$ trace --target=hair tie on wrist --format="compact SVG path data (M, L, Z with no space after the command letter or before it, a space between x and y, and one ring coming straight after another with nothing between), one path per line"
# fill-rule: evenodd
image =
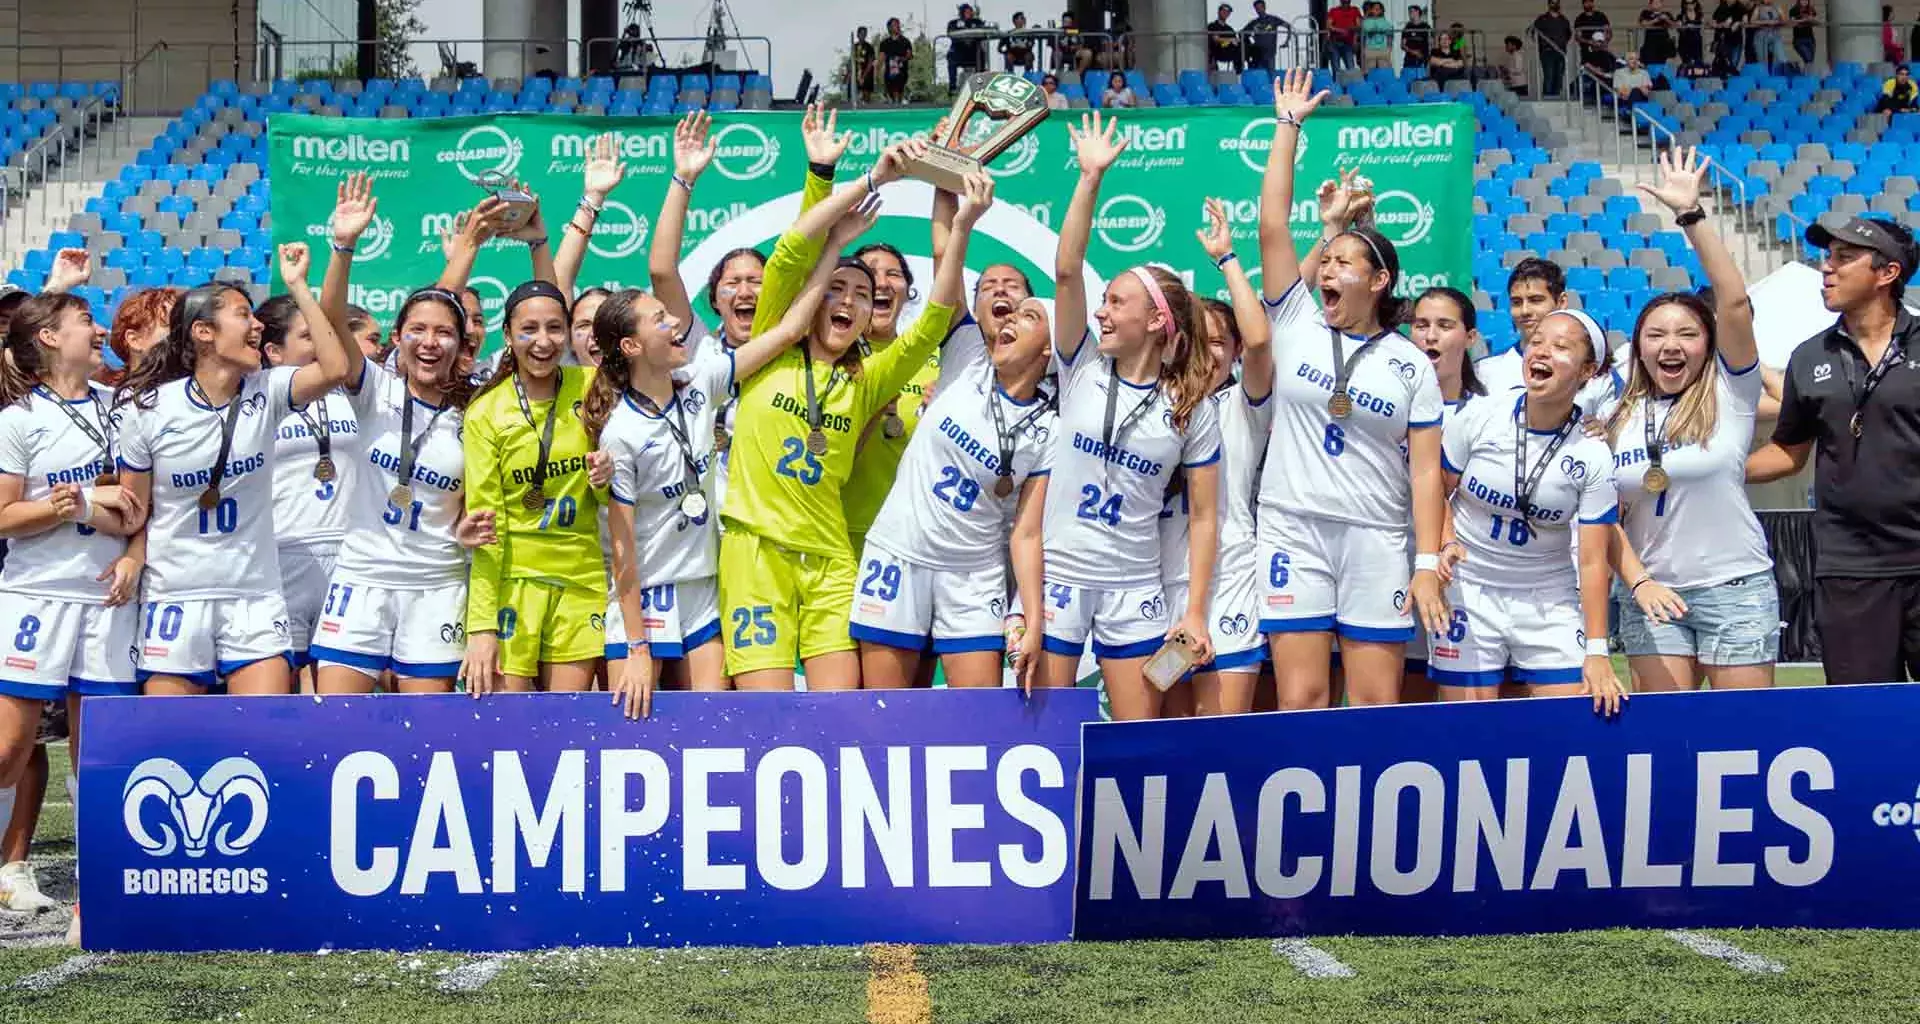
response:
M693 190L693 184L687 179L678 174L671 175L671 182L683 188L690 194Z
M1217 268L1223 269L1227 263L1237 260L1237 253L1230 251L1220 257L1215 261Z

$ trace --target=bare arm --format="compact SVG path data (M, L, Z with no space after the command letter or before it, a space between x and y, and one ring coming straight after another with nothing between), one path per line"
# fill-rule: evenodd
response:
M595 223L609 195L623 180L626 168L619 158L614 133L606 133L596 139L584 167L583 196L578 208L570 217L564 229L562 241L555 259L557 282L563 294L572 297Z
M1741 371L1754 365L1758 359L1753 312L1743 274L1709 218L1702 218L1683 229L1714 291L1718 329L1717 340L1720 356L1727 367ZM1677 215L1699 209L1702 186L1710 164L1693 148L1681 150L1665 150L1660 156L1661 181L1656 185L1643 184L1638 187Z
M338 337L350 337L347 307L354 250L377 210L370 177L361 171L344 178L337 187L336 206L330 221L331 247L319 302L325 321ZM357 363L350 379L358 379Z
M735 380L743 381L750 378L780 353L806 336L816 313L827 292L841 252L846 245L872 227L878 216L881 202L874 195L854 209L829 235L827 245L799 293L777 324L752 338L734 351Z
M1264 299L1277 303L1301 277L1301 269L1291 232L1290 216L1295 187L1295 156L1304 122L1328 95L1325 91L1313 93L1311 75L1306 69L1297 68L1287 71L1283 86L1275 90L1275 115L1277 122L1261 189L1261 212L1259 229Z
M437 288L457 294L466 288L479 253L488 241L499 233L499 216L505 211L505 204L488 195L471 211L458 216L453 226L442 238L445 265L435 284Z
M359 383L364 366L364 356L357 344L349 344L328 318L307 281L311 257L305 242L282 246L280 253L280 269L289 295L295 302L308 323L315 348L315 362L297 368L291 379L290 398L295 406L304 406L347 382Z
M1746 481L1751 484L1769 483L1792 475L1804 469L1812 447L1811 442L1794 445L1784 445L1776 441L1770 441L1749 455L1746 465Z
M1080 125L1068 129L1081 169L1062 227L1056 253L1055 276L1055 349L1062 362L1073 362L1085 338L1089 303L1082 274L1100 187L1106 171L1127 147L1125 138L1116 138L1117 119L1105 119L1096 111L1082 117Z
M25 500L25 477L0 473L0 538L17 539L36 536L60 526L67 521L61 510L77 508L77 490L70 485L59 487L45 500Z
M696 322L691 300L681 279L679 268L687 212L691 204L692 188L710 163L716 146L709 136L710 117L702 110L685 115L674 129L674 178L666 188L649 251L649 276L654 296L665 306L669 315L692 327Z
M1249 402L1257 405L1271 393L1273 382L1273 365L1271 347L1271 324L1244 268L1234 252L1224 203L1216 198L1208 198L1206 208L1209 227L1196 232L1203 248L1221 269L1231 300L1236 325L1241 336L1242 390Z

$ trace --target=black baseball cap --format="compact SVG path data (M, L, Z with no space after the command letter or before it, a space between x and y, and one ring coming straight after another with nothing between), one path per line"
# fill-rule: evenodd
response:
M1819 222L1810 225L1805 233L1806 240L1817 248L1828 249L1837 242L1851 245L1877 253L1889 260L1901 264L1903 281L1912 278L1916 262L1912 236L1886 221L1856 216L1837 228L1830 228Z

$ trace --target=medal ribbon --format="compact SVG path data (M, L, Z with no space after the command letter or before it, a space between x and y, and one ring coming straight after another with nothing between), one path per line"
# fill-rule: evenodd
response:
M207 491L217 496L225 476L240 407L245 394L245 380L228 403L221 429L221 439L216 459L210 470L210 478ZM197 381L189 378L189 389L196 394L202 404L212 408L211 399Z
M1123 380L1117 374L1117 366L1114 360L1108 359L1109 378L1103 427L1103 441L1102 458L1105 465L1111 466L1110 454L1116 444L1121 442L1129 429L1159 397L1159 389L1157 383L1116 428L1117 397Z
M1333 387L1334 397L1346 396L1352 372L1362 357L1375 346L1380 339L1390 332L1383 332L1367 340L1349 356L1344 353L1344 341L1342 332L1330 326L1328 327L1333 353L1333 362L1336 368L1336 377Z
M1905 358L1899 337L1895 336L1890 341L1880 360L1872 367L1864 381L1864 387L1857 393L1854 412L1850 420L1851 431L1856 438L1861 436L1864 411L1870 399L1890 371ZM1854 372L1852 359L1848 358L1844 362L1847 371L1849 390L1854 391Z
M560 401L559 386L557 380L555 394L545 418L544 427L540 427L541 434L538 444L537 462L531 487L531 494L544 494L544 485L547 479L547 468L552 446L557 409ZM517 372L513 377L515 392L523 416L530 428L536 427L527 394Z
M401 454L397 485L409 487L416 468L419 454L445 407L436 408L427 425L416 435L412 432L414 397L403 390L403 406L401 430Z
M648 396L636 390L630 391L636 402L665 425L681 454L683 462L683 496L693 493L701 487L701 480L697 462L690 440L690 435L685 421L684 405L678 401L677 386L676 395L672 402L675 418L669 419L664 411Z
M330 422L327 413L326 400L324 396L317 401L321 418L317 425L304 408L294 410L316 439L319 459L323 464L331 461Z
M1036 394L1036 407L1013 425L1011 431L1006 427L997 385L989 388L989 407L996 433L999 463L995 476L1010 479L1013 474L1012 462L1017 435L1049 408L1050 403ZM1109 423L1111 423L1112 403L1109 403Z
M830 397L839 381L839 376L830 369L829 380L824 391L816 398L813 368L814 364L809 348L802 347L802 351L805 382L807 419L810 431L821 431L824 420L822 406Z
M1523 521L1530 521L1531 500L1547 468L1570 435L1579 418L1578 408L1557 431L1540 459L1529 467L1526 452L1526 400L1523 396L1515 411L1515 441L1514 492L1519 514Z
M73 408L74 404L63 399L43 384L33 387L34 392L58 406L84 435L100 448L106 467L103 473L112 474L115 469L110 440L111 432L109 421L102 410L97 394L89 390L89 403L92 407L97 424L90 423Z

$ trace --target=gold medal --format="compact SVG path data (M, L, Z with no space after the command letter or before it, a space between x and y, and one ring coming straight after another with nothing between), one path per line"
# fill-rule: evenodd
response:
M824 431L817 427L810 430L806 440L806 448L809 453L817 457L826 455L828 451L828 440Z
M1670 484L1669 474L1661 466L1651 466L1646 472L1644 478L1644 487L1650 493L1658 495L1666 491Z
M537 486L527 492L522 501L523 507L529 511L540 511L546 503L546 497L542 488Z
M1851 417L1849 423L1851 435L1857 439L1861 437L1863 432L1862 418L1860 412L1855 412Z
M730 446L730 437L724 426L716 424L714 433L715 451L726 453Z
M410 486L403 484L395 487L390 493L389 501L395 508L404 509L412 504L413 494Z
M1329 399L1327 406L1329 413L1336 418L1343 419L1351 415L1353 408L1353 403L1350 396L1343 392L1334 395Z
M904 420L895 413L889 413L883 418L882 425L883 436L888 439L898 439L904 435Z
M329 457L321 457L316 463L313 473L314 478L323 483L331 482L337 478L337 469L333 460Z
M1015 488L1012 478L1006 475L998 476L994 485L994 492L997 497L1005 498L1012 494Z
M220 489L216 486L211 486L202 492L197 502L199 509L210 511L214 509L221 501Z

